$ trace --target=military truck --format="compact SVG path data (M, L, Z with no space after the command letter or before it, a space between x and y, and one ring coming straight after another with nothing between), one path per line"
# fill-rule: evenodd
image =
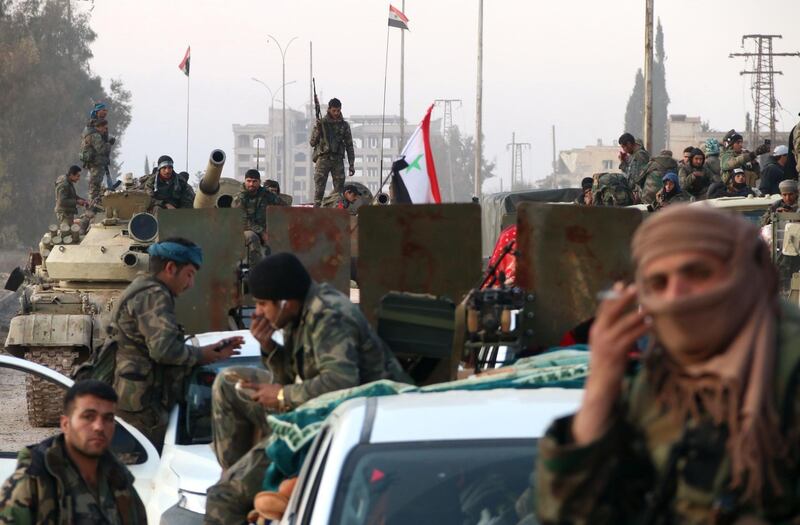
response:
M145 191L128 186L121 191L109 192L103 197L101 211L94 217L86 235L80 233L79 228L63 225L46 233L41 241L39 254L34 254L26 271L15 270L6 287L20 289L20 312L11 320L5 346L10 355L31 360L67 375L104 342L114 301L138 273L147 271L149 263L147 248L159 238L161 213L150 214L151 198ZM230 207L241 184L232 179L220 179L226 154L218 149L211 152L205 175L201 181L194 202L194 208ZM61 391L50 383L30 376L26 383L29 420L33 426L47 426L57 424Z

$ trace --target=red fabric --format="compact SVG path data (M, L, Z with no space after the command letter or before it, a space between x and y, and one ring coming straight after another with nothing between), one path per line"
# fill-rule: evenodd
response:
M515 223L503 230L498 238L491 257L489 261L489 266L493 266L501 257L504 249L508 244L513 242L512 250L516 250L517 227ZM495 274L498 280L500 271L505 273L506 282L511 285L515 282L516 262L516 258L512 251L506 255L496 269ZM491 286L498 286L500 282L496 282Z

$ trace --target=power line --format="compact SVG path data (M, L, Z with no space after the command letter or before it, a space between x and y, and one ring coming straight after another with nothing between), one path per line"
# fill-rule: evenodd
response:
M782 71L774 70L773 57L800 57L800 52L779 53L773 52L773 39L781 39L783 35L752 34L742 36L742 49L745 45L745 41L752 40L756 46L753 52L730 53L729 58L740 57L753 62L753 69L740 71L740 76L748 75L752 77L751 88L755 109L752 136L750 142L752 146L760 142L762 131L768 132L771 141L775 143L776 135L776 108L779 104L775 98L774 75L783 75Z
M512 132L512 142L507 145L507 149L511 151L512 159L511 166L511 190L513 191L524 186L522 163L522 151L526 149L531 150L531 143L522 143L516 142L515 136L515 132Z
M457 103L460 108L462 104L462 99L437 99L433 102L438 106L443 106L443 134L446 136L449 130L453 125L453 111L452 104Z

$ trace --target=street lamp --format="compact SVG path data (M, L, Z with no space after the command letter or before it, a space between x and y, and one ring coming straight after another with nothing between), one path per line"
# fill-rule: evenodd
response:
M282 57L282 87L281 87L283 94L282 99L282 113L283 135L283 152L282 171L284 188L288 188L288 177L286 176L287 162L287 143L286 120L285 88L286 84L285 75L285 57L290 45L297 37L291 38L284 48L282 47L274 36L268 34L268 44L270 39L276 44Z
M251 76L251 80L252 80L262 85L268 92L271 100L269 108L273 109L275 97L280 93L276 92L273 92L269 86L265 83L259 79ZM287 82L280 87L282 88L287 85L291 85L297 82L294 80ZM269 116L269 112L267 121L270 122Z

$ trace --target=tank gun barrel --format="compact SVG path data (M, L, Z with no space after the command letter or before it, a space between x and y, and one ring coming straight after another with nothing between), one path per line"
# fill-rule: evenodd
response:
M210 155L207 167L204 175L200 181L198 191L195 196L194 204L193 208L211 208L215 206L216 202L216 196L220 189L220 180L226 157L224 151L217 149L213 149Z

